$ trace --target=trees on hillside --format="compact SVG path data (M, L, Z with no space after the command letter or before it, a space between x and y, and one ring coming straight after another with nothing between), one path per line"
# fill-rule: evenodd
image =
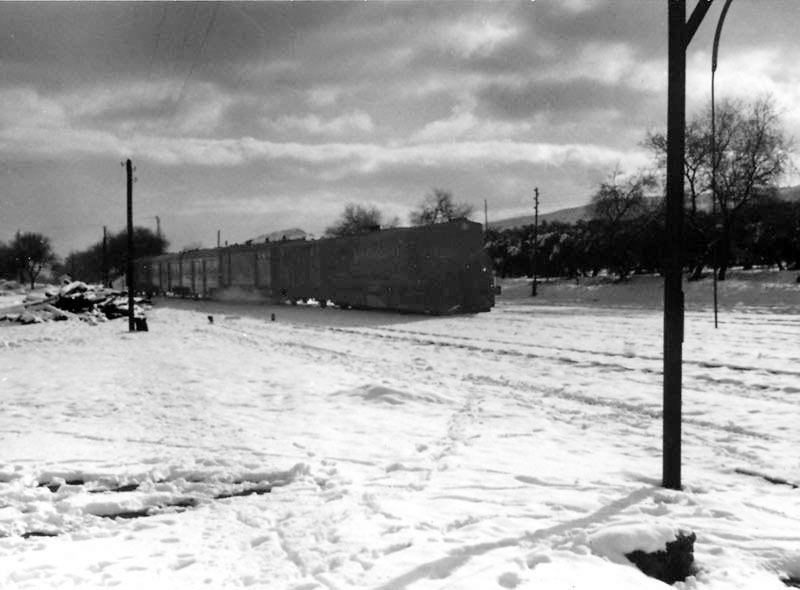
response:
M456 219L467 218L474 212L474 207L467 203L456 203L451 192L438 188L434 188L432 192L426 195L416 210L412 211L410 215L410 223L415 226L428 225L452 221Z
M792 144L783 131L774 101L770 98L762 98L751 103L729 100L721 102L717 108L715 147L712 152L711 118L708 110L690 120L686 127L685 184L689 200L687 223L693 236L700 243L693 246L698 255L693 275L697 275L707 257L712 243L719 241L719 279L723 281L734 254L734 230L744 209L751 203L766 199L788 166ZM656 153L658 162L663 166L666 152L666 137L662 134L649 135L646 142ZM715 220L708 217L708 207L703 204L703 195L708 195L718 213ZM712 170L716 165L716 188L712 190Z

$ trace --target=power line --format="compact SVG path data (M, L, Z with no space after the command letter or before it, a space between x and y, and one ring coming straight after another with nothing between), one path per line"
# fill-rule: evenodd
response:
M154 49L148 67L148 73L146 81L146 85L149 85L152 74L152 70L159 47L161 38L161 34L164 23L166 19L168 5L165 4L163 8L161 17L157 26Z
M180 90L178 97L175 102L176 107L180 103L183 97L185 89L192 75L207 41L210 32L215 20L219 6L218 0L214 5L213 9L205 30L202 39L190 68Z
M187 27L182 39L180 49L182 58L185 51L188 39L196 18L199 4L199 0L196 0L193 5L192 13L190 22L188 27Z

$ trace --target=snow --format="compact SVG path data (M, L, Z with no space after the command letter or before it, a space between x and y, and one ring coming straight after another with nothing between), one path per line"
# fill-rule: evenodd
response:
M674 541L680 532L669 522L660 522L656 519L650 522L645 522L638 520L627 522L619 522L595 532L588 536L588 544L593 553L606 557L613 562L625 565L628 561L625 555L637 550L648 552L664 551L667 543Z
M662 314L653 276L614 286L600 281L540 283L538 298L528 298L529 282L508 280L493 312L468 316L430 317L320 308L162 300L148 313L150 332L128 333L124 319L93 325L76 321L0 327L0 588L118 588L455 589L665 588L625 560L625 552L662 549L679 531L694 532L697 575L675 586L695 590L786 588L779 577L800 575L800 489L800 421L800 303L791 272L736 276L721 288L720 328L715 331L708 304L708 281L688 285L684 375L683 491L661 489L661 380Z

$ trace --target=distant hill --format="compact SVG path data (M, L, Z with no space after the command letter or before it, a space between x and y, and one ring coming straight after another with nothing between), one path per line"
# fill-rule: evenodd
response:
M591 210L590 205L586 205L562 209L539 215L539 221L558 222L573 224L582 219L586 220L591 218ZM507 229L534 224L534 214L528 215L520 216L489 222L489 228L501 231ZM782 187L778 189L778 197L783 200L793 202L800 202L800 185L789 187Z
M574 223L582 219L589 219L591 215L590 211L590 207L587 203L587 205L563 209L539 215L539 221ZM489 222L490 229L503 230L528 225L534 224L534 214L529 215L520 216Z

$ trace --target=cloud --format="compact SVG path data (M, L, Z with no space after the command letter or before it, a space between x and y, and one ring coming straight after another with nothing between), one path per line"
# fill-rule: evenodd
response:
M230 94L223 91L215 84L204 82L190 84L181 96L179 92L182 82L178 78L150 82L136 81L113 85L103 84L76 89L65 95L55 95L53 99L63 104L73 124L93 128L104 127L123 136L138 132L164 132L167 128L174 133L209 135L219 128L227 111L237 100Z
M717 97L725 96L751 100L759 95L772 94L780 106L796 111L796 105L800 103L800 65L793 55L788 55L776 48L762 48L762 49L743 51L730 51L720 54L715 81ZM690 56L687 66L687 100L694 106L706 106L710 98L711 52L697 51Z
M596 80L579 78L575 79L551 79L512 85L498 84L488 85L477 94L483 108L493 115L506 119L521 120L531 119L541 113L556 114L560 117L576 116L599 111L637 112L637 107L649 97L647 93L624 86L607 84Z
M441 39L447 49L453 49L463 57L484 56L490 54L498 47L506 43L513 41L519 37L522 29L502 15L488 15L484 13L461 19L443 29Z
M302 116L283 116L274 121L266 121L267 127L284 131L300 131L307 134L316 135L339 135L351 133L359 133L370 132L375 128L372 119L367 113L360 111L354 111L332 118L326 119L314 114L310 114Z
M330 106L334 104L342 93L342 89L343 88L331 85L319 85L311 87L307 92L307 102L312 107L321 107Z
M67 114L65 109L58 101L41 96L35 90L25 87L17 87L0 91L0 124L3 130L11 126L22 125L33 127L42 127L46 128L59 127L67 124Z
M6 117L0 133L0 141L7 151L52 157L74 157L76 152L99 155L132 156L165 165L238 166L254 161L289 160L305 165L328 166L342 166L353 174L371 172L386 166L405 165L419 166L527 163L545 163L557 166L568 164L605 165L618 161L640 160L635 152L627 153L592 144L553 144L506 140L464 141L432 141L407 144L275 142L251 138L220 139L196 137L168 137L152 135L138 135L128 138L121 138L109 132L72 128L58 111L57 105L44 110L55 114L49 118L36 120L33 125L23 119L11 124ZM24 108L36 111L39 103L33 94L27 93ZM433 137L433 127L427 132Z
M459 139L486 140L491 139L504 139L530 133L532 126L529 122L514 122L500 121L477 116L474 111L477 101L469 100L464 103L459 103L453 108L449 117L433 121L428 123L412 136L412 142L430 142L451 141Z
M605 5L607 3L603 0L561 0L557 4L560 9L572 15L579 14L592 11Z

